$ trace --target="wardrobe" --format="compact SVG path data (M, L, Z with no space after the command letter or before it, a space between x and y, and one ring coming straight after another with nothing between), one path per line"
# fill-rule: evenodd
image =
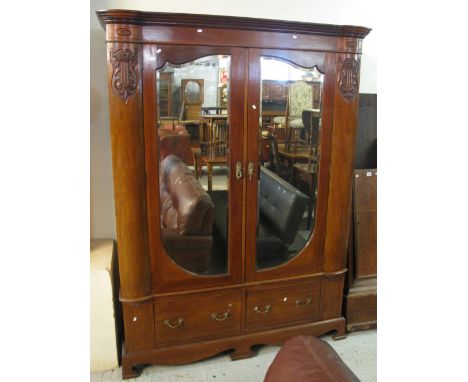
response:
M343 290L346 271L346 252L350 220L352 175L357 117L361 49L363 39L371 30L363 27L320 24L222 16L159 13L122 10L97 11L98 17L106 33L109 107L120 288L124 327L122 366L124 378L136 377L144 364L186 364L229 350L232 360L254 355L253 345L278 344L293 336L301 334L319 335L330 332L338 339L345 335L345 319L342 315ZM262 154L262 145L270 139L278 150L274 152L285 171L281 172ZM276 104L262 93L262 85L274 86L274 81L283 86L284 98ZM278 120L261 120L267 111ZM165 150L160 149L163 139L170 143ZM186 155L193 156L193 162L182 159Z

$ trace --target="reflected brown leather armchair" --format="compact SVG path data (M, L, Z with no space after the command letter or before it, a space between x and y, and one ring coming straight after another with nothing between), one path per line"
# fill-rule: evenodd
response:
M204 273L208 268L209 260L213 243L212 234L214 214L214 205L210 197L197 180L192 172L182 161L179 157L172 155L167 155L161 163L160 180L161 225L161 234L164 247L172 259L179 265L185 269L197 273Z
M160 159L163 160L167 156L172 154L182 159L183 162L190 166L193 162L193 158L190 145L190 136L187 131L183 126L176 126L172 128L170 125L163 125L158 129L159 141L159 147Z

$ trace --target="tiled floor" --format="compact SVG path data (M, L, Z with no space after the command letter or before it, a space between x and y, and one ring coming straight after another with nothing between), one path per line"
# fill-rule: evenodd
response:
M268 368L279 349L275 346L265 346L260 348L257 356L243 360L231 361L227 354L222 354L207 360L180 366L154 366L146 367L139 378L127 381L152 382L212 382L216 381L229 382L262 382ZM377 330L368 330L348 334L346 339L335 341L329 336L321 337L331 344L344 361L362 382L375 382L377 378L376 370ZM121 368L109 371L100 373L91 373L91 382L121 381Z

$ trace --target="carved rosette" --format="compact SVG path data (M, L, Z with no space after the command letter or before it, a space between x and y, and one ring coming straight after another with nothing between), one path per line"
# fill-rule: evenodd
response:
M353 58L345 58L341 63L341 67L339 77L339 89L341 94L345 99L350 100L357 94L358 90L358 75L359 65L357 61Z
M137 91L138 85L138 77L136 69L138 62L138 47L133 50L127 48L125 49L110 49L110 60L114 69L112 77L112 86L113 92L117 95L126 103L127 103L129 97L133 95Z

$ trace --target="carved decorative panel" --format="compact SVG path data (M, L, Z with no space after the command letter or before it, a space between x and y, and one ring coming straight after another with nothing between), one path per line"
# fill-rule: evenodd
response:
M141 26L137 25L110 24L106 28L106 39L109 41L121 41L119 42L128 41L140 41L142 37L141 30Z
M339 74L339 89L341 94L345 99L350 100L357 94L358 90L358 73L359 65L357 61L353 58L346 58L341 62L341 66Z
M117 95L126 103L127 103L129 97L136 93L138 86L138 77L136 69L138 62L138 49L135 47L133 51L127 48L125 49L110 49L110 60L114 69L112 77L112 86L113 92Z

